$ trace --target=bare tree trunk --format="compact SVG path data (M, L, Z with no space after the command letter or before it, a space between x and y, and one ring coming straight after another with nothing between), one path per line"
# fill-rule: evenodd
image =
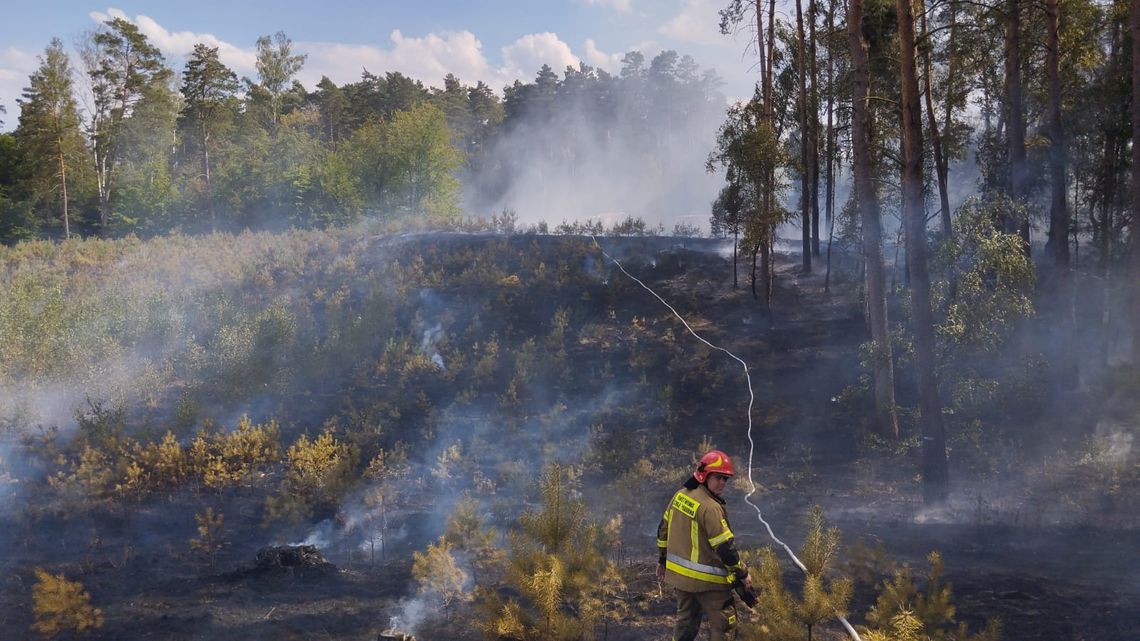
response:
M952 237L952 225L948 189L948 163L944 152L933 100L931 53L931 46L926 46L922 53L924 72L925 99L936 173L940 199L940 215L943 231L943 237L948 240ZM920 0L920 19L923 39L929 38L926 15Z
M764 79L764 86L763 90L766 109L766 115L769 123L774 123L774 68L775 46L775 8L776 0L770 0L768 18L767 57L768 63Z
M957 22L958 0L951 0L949 10L950 29L948 43L947 80L946 78L947 93L944 105L944 117L942 131L949 134L953 126L953 110L958 98L957 89L957 75L959 64L959 59L957 37ZM945 163L944 170L947 174L946 181L948 185L948 159L944 153L943 158Z
M1046 72L1049 89L1049 126L1051 141L1049 153L1051 180L1051 198L1049 242L1052 246L1055 262L1055 289L1053 293L1054 330L1057 334L1055 343L1058 379L1068 386L1075 385L1078 377L1078 365L1074 348L1075 324L1068 238L1069 234L1069 213L1066 200L1067 194L1065 141L1061 108L1061 86L1059 74L1059 39L1060 17L1058 0L1046 0L1047 34Z
M1010 197L1019 204L1024 204L1026 192L1027 169L1025 143L1026 128L1024 116L1024 103L1021 70L1020 9L1020 0L1008 0L1007 7L1005 67L1007 96L1007 131L1009 151L1010 179ZM1022 239L1027 256L1030 250L1029 223L1027 216L1018 221L1011 221L1013 228L1006 231L1017 231Z
M800 143L800 203L802 227L802 268L805 273L810 273L812 269L812 240L810 187L812 183L811 172L811 163L809 159L810 135L808 124L808 103L807 78L808 74L802 0L796 0L797 34L797 44L796 63L798 79L798 107Z
M820 222L819 189L820 185L819 138L820 127L818 109L819 102L817 58L817 40L816 19L818 11L817 0L809 0L808 11L808 66L810 79L809 126L811 132L809 153L811 169L811 183L812 253L814 257L820 257Z
M923 430L923 486L924 502L928 504L943 503L948 498L949 484L944 425L938 387L934 349L934 330L926 252L926 223L923 192L923 150L921 108L917 78L913 9L910 0L896 0L900 49L900 69L903 121L904 163L903 170L903 218L906 229L906 244L911 283L912 314L915 339L916 363Z
M757 260L760 244L757 244L753 246L751 253L751 291L754 299L758 299L757 284ZM764 310L762 305L762 307L762 313Z
M737 265L738 261L738 241L739 231L735 227L733 233L734 238L733 249L733 288L738 289L738 269Z
M1140 46L1132 46L1132 79L1133 83L1132 116L1132 220L1131 227L1132 247L1131 251L1132 309L1132 361L1134 367L1140 367L1140 143L1140 105L1140 50ZM1130 20L1133 44L1140 42L1140 0L1132 0Z
M69 200L67 188L67 178L66 165L62 137L57 134L57 146L62 203L62 209L65 234L65 239L70 239L69 210Z
M765 304L769 321L772 317L772 304L774 284L775 258L774 246L775 240L775 230L773 227L769 232L769 236L767 240L764 244L765 252L762 258L764 277L764 284Z
M867 306L873 344L873 371L877 432L889 438L898 438L898 428L895 404L893 361L888 329L885 271L883 261L882 234L878 199L872 174L869 69L867 46L862 34L863 0L850 0L847 27L852 59L853 104L852 111L852 136L854 187L856 208L860 215L867 290Z
M212 187L210 160L208 145L209 141L209 132L204 130L202 140L203 162L203 170L206 186L207 204L211 227L211 231L216 231L217 226L214 193Z
M831 251L834 234L835 176L835 165L836 147L834 137L834 93L833 89L834 75L834 54L829 47L826 84L827 90L827 115L825 153L825 159L827 175L826 184L825 210L826 222L828 229L828 241L824 292L829 292L831 265ZM835 1L828 3L827 18L827 34L834 33L834 13Z
M1051 178L1051 197L1049 241L1052 247L1056 263L1059 270L1067 271L1069 266L1068 235L1069 231L1069 214L1066 201L1066 163L1065 144L1061 108L1061 87L1059 73L1059 36L1060 20L1058 0L1045 0L1048 30L1047 37L1046 69L1049 91L1049 128L1051 140L1049 159Z

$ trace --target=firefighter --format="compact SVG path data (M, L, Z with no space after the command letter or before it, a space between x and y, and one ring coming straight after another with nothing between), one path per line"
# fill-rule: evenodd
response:
M710 641L734 641L736 637L736 611L733 589L737 581L750 591L752 582L734 546L734 535L729 526L722 494L729 478L735 474L731 460L723 451L711 450L702 456L692 476L672 498L659 525L657 543L659 554L657 577L676 590L677 612L673 641L692 641L696 638L703 614L709 619L711 631Z

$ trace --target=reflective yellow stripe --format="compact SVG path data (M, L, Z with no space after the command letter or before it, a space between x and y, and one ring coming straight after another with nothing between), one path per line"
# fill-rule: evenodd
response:
M666 548L667 546L667 540L657 539L657 547L662 548Z
M697 562L699 557L699 549L698 526L695 520L690 522L691 528L691 547L690 560L693 562Z
M715 584L730 584L729 577L725 576L707 573L685 567L668 559L666 562L666 569L679 575Z
M672 502L672 507L681 512L690 518L695 518L696 512L700 503L681 493L677 493Z
M716 536L709 539L709 543L711 547L715 548L726 541L735 537L731 531L732 530L726 530L721 534Z

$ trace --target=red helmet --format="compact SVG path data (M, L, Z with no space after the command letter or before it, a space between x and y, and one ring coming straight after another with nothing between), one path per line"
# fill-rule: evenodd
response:
M718 450L711 450L703 455L699 461L693 476L699 483L704 483L710 473L714 473L721 474L729 477L734 476L734 470L732 462L729 456L723 452Z

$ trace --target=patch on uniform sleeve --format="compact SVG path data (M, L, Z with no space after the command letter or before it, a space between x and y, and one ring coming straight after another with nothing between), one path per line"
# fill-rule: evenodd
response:
M674 497L672 504L673 508L681 512L690 518L695 518L696 512L699 506L699 502L681 493L677 493Z

